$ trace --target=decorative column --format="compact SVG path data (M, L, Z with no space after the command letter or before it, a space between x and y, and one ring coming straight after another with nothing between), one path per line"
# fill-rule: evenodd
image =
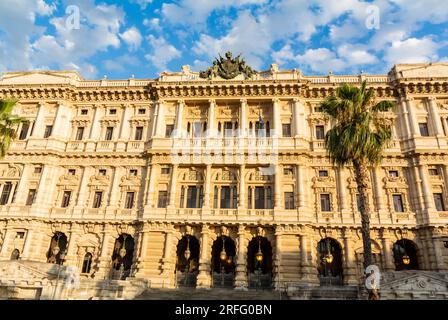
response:
M347 196L347 187L345 183L345 172L346 172L345 168L341 166L337 168L337 179L339 195L339 208L342 212L343 211L347 210L347 200L346 202Z
M70 235L68 239L68 244L66 254L66 265L75 266L77 265L77 258L76 253L77 255L76 249L76 245L78 236L77 232L78 232L76 225L72 225L72 229L70 231Z
M411 137L412 133L407 119L408 119L408 113L405 99L401 98L398 105L400 112L401 116L400 121L401 119L400 123L402 124L401 129L401 137Z
M23 251L21 254L21 259L24 260L30 260L30 249L33 242L33 236L34 230L32 229L28 229L26 235L25 242L24 246Z
M283 233L281 232L283 231L281 226L277 225L275 228L275 249L273 259L273 276L274 288L277 290L281 290L282 286L282 275L283 271L281 265L281 257L282 237Z
M207 118L208 130L208 137L213 137L216 135L214 131L215 131L215 113L216 101L213 99L211 99L207 102L209 102L208 119Z
M176 132L176 136L178 137L182 136L182 128L183 116L184 102L183 100L179 100L177 104L178 104L176 112L175 127Z
M95 170L91 167L84 167L83 174L81 180L80 186L78 190L77 198L76 202L76 206L82 209L87 205L86 202L88 198L89 190L88 185L90 178L94 173L93 170Z
M103 235L102 239L100 255L98 261L98 270L96 274L96 278L101 279L105 279L109 278L109 273L112 267L112 255L109 254L110 243L112 239L110 232L111 232L109 224L104 224L102 233Z
M375 167L373 171L374 185L375 194L376 202L376 206L378 211L382 211L384 208L383 201L384 201L383 197L383 193L385 192L382 186L382 183L380 174L381 168L379 167Z
M156 181L157 177L157 171L160 170L158 164L152 164L151 167L150 175L148 183L148 190L146 196L146 201L145 206L152 208L156 207L155 206L154 197Z
M46 111L45 110L45 106L43 103L39 103L39 107L38 111L31 134L31 137L36 138L43 138L44 130L44 120Z
M206 209L210 208L210 204L211 196L210 198L211 190L211 181L212 165L207 163L205 172L204 191L204 199L203 208Z
M25 164L22 173L20 180L17 186L17 189L15 203L18 205L25 205L28 193L28 183L29 177L32 173L35 167L31 164Z
M277 137L281 136L281 129L280 110L279 99L275 98L273 100L272 98L273 108L273 129L274 129L273 134L270 135L274 137L276 136Z
M277 209L282 209L283 207L282 203L281 202L281 165L277 165L279 164L275 165L275 169L274 196L274 208Z
M43 167L42 172L37 190L36 198L34 204L31 206L36 207L46 207L50 205L53 198L53 194L51 190L53 186L53 181L57 178L56 174L57 168L46 163Z
M171 267L172 263L171 262L171 255L173 240L173 231L168 229L165 233L165 238L164 253L162 261L162 276L167 279L168 279L168 286L171 286L171 281L173 277Z
M116 166L114 172L113 179L109 194L109 199L108 206L109 206L113 209L117 208L118 206L119 199L121 194L120 186L121 179L125 174L125 168L120 166Z
M304 115L304 107L300 100L294 97L293 102L293 111L294 131L294 135L295 137L300 136L304 136L305 134L305 126L304 128L301 120Z
M130 112L132 111L131 106L124 104L122 107L123 110L121 122L119 137L120 140L134 140L134 136L130 139L129 130L130 126L129 121Z
M416 136L420 136L419 126L418 125L418 121L416 117L415 111L414 98L409 98L405 99L407 107L409 124L410 130L412 137Z
M10 252L8 252L9 242L10 244L11 239L14 235L14 233L8 228L6 228L4 232L3 244L2 244L0 252L0 257L5 258L9 258Z
M422 185L423 196L425 207L428 211L430 211L434 210L434 206L432 194L430 185L428 180L427 175L428 170L426 165L419 164L418 168L420 177Z
M172 166L172 170L170 183L169 200L169 208L174 208L175 206L175 202L177 182L177 176L178 166L177 164L173 164Z
M305 283L309 284L310 283L318 283L317 271L315 267L313 267L313 255L314 251L312 247L313 243L312 238L308 239L307 232L300 234L300 258L301 264L300 262L301 268L301 280Z
M165 123L165 108L164 103L163 101L159 101L158 104L158 113L156 121L155 136L156 137L164 137L165 133L165 128L166 130Z
M297 179L297 192L298 206L299 210L303 210L304 206L305 206L304 191L305 191L304 184L304 174L303 169L301 165L296 165Z
M69 117L70 109L62 104L58 104L58 107L56 113L51 136L52 136L63 139L67 139L68 137L68 129L70 128Z
M238 202L239 208L237 209L245 209L247 208L246 203L247 196L246 193L245 174L245 164L241 164L240 166L239 183L239 194L238 198L239 200L239 204Z
M393 256L391 248L392 248L392 244L390 239L387 233L386 229L382 229L381 232L381 238L383 255L384 267L386 272L395 270L395 267L393 261Z
M344 228L344 266L343 270L344 278L344 284L349 285L357 285L358 281L356 278L356 266L354 256L355 253L352 246L352 239L349 233L350 231Z
M210 262L211 258L209 253L210 247L209 243L210 237L210 231L208 225L202 225L200 244L199 272L197 278L197 283L196 288L211 288L211 277Z
M439 112L436 100L438 100L434 97L430 97L428 98L429 112L430 116L432 120L434 129L436 136L443 136L444 134L442 126Z
M239 120L240 126L240 135L244 136L243 137L247 136L247 99L240 99L240 110L239 114L240 118Z
M247 276L247 269L246 262L247 254L246 233L246 229L244 225L238 225L238 237L237 241L238 247L236 267L235 285L235 289L240 290L247 290L248 285Z
M100 140L99 133L100 135L100 118L103 110L103 106L97 105L99 106L95 106L95 111L94 116L91 127L89 137L90 140Z

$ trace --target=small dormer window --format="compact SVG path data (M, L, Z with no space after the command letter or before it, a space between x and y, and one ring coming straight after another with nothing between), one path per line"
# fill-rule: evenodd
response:
M146 109L138 109L138 113L139 115L143 115L146 114Z
M136 169L131 169L130 172L130 176L137 176L138 172L138 170Z
M109 112L110 115L116 115L117 114L117 110L115 109L110 109Z
M397 178L399 175L398 171L396 170L390 170L389 172L389 176L393 178Z
M437 168L429 168L428 171L430 176L438 176L438 172Z
M82 109L81 111L81 115L87 115L88 113L88 109Z
M319 176L320 177L328 177L328 171L326 170L319 170L318 174Z
M99 175L102 176L106 176L106 169L100 169L99 171Z
M69 169L68 171L68 175L74 176L76 174L76 170L74 169Z

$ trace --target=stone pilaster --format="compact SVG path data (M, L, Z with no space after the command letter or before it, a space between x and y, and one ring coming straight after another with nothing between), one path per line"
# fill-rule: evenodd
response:
M247 249L246 230L244 225L240 225L238 226L237 253L236 273L235 280L235 289L243 290L247 290L248 285L247 274L247 264L246 266L247 258Z
M210 231L207 225L203 225L202 227L200 243L199 273L197 279L197 288L210 288L212 280L211 277L211 272L210 268L211 256L210 232Z

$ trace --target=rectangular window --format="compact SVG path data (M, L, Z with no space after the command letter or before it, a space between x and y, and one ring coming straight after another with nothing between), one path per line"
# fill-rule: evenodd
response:
M252 209L252 189L250 186L248 189L248 203L247 205L248 209Z
M113 135L113 131L115 129L112 127L107 127L106 129L105 140L109 141L112 140Z
M266 198L267 202L266 207L268 209L272 209L273 207L272 195L272 191L271 187L267 187L266 190Z
M233 134L233 129L232 122L224 122L224 136L227 137L231 137Z
M429 170L428 168L429 175L432 176L438 176L438 170L435 168L430 168Z
M444 200L443 202L443 197L442 193L435 193L433 194L434 198L435 206L437 211L445 211Z
M100 169L99 171L99 175L102 176L106 176L106 171L107 173L106 169Z
M88 113L88 109L82 109L81 111L81 115L87 115Z
M187 208L196 208L197 206L197 200L196 202L197 196L197 187L195 186L189 186L187 190Z
M37 174L41 173L42 171L42 167L40 166L38 166L34 168L34 173Z
M234 186L232 192L232 208L237 208L238 196L237 188L238 187Z
M146 113L146 109L138 109L138 114L143 115Z
M168 124L170 125L166 125L165 137L171 137L172 133L174 129L174 125L172 124Z
M390 170L389 172L389 176L395 178L396 178L400 175L399 174L397 170Z
M8 203L9 198L12 188L12 183L10 182L6 182L4 185L2 193L0 199L0 205L4 205Z
M29 189L28 196L27 195L26 205L32 205L34 203L36 194L36 189Z
M62 199L61 207L63 207L64 208L69 206L71 197L71 191L64 191Z
M213 204L213 208L218 208L218 188L216 185L214 188L214 195Z
M321 207L321 211L323 212L327 212L331 211L330 200L330 194L321 194L320 197Z
M318 126L316 126L315 129L316 139L321 140L325 139L325 133L324 126L320 125Z
M143 127L136 127L135 134L135 140L142 140L143 136Z
M265 207L265 191L264 187L255 187L254 202L255 200L255 209L264 209Z
M285 203L285 208L286 210L290 210L294 209L294 193L292 192L286 192L284 193Z
M19 138L19 140L25 140L27 137L30 125L28 124L30 123L24 123L22 126Z
M131 177L132 176L137 176L138 174L138 170L136 169L131 169L129 173Z
M287 124L282 124L282 133L283 137L291 137L291 124L289 123Z
M68 171L68 175L75 175L76 174L76 170L74 169L69 169Z
M76 138L74 139L78 140L78 141L83 139L84 133L84 127L78 127L77 130L76 134Z
M51 125L49 125L45 127L44 138L46 138L50 137L50 134L51 136L53 126Z
M161 170L161 174L164 175L169 175L170 173L170 167L162 167Z
M102 203L102 200L103 192L99 191L97 192L95 192L94 197L93 204L93 208L100 208Z
M419 128L421 136L429 136L428 124L426 122L424 123L419 123Z
M132 209L134 206L134 201L135 193L133 192L127 192L126 195L125 208L128 209Z
M328 171L326 170L319 170L318 175L319 173L319 177L328 177Z
M116 115L117 111L116 109L110 109L109 114L112 115Z
M180 203L180 208L184 208L185 191L185 187L181 187Z
M230 187L226 186L222 186L224 187L221 187L221 195L220 204L220 208L230 208L230 201L231 197L230 192Z
M196 121L194 122L193 123L193 137L201 137L202 133L202 123L200 121Z
M402 199L402 195L398 194L399 195L393 195L393 199L394 209L396 212L404 212L404 208Z
M199 188L198 208L202 208L203 204L203 200L204 194L203 188L201 185Z

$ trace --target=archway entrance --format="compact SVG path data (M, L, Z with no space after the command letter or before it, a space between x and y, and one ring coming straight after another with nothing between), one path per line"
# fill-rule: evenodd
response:
M49 249L47 253L47 262L50 263L58 264L62 265L64 261L64 258L67 252L66 253L67 245L67 238L65 234L61 232L56 232L51 239Z
M249 288L271 289L272 285L272 247L268 239L264 237L258 236L252 239L249 243L248 248L247 259L248 281Z
M232 288L234 284L235 273L236 269L236 248L235 243L230 237L226 236L222 236L215 240L212 246L212 256L211 267L212 271L213 287L225 287Z
M319 277L321 285L342 285L343 281L342 254L341 246L339 244L335 239L330 238L326 238L319 241L317 247L319 262L318 269Z
M114 249L112 257L112 278L115 279L125 280L126 278L130 276L133 262L134 246L134 241L133 237L128 234L121 234L115 241Z
M396 271L407 270L418 270L419 268L418 262L416 245L411 240L405 239L401 239L394 243L393 248L394 262Z
M200 245L198 239L195 237L190 235L186 235L179 240L177 247L177 260L175 272L177 286L191 287L195 287L197 279L199 264L199 251Z
M17 248L13 250L11 254L10 260L19 260L20 256L20 252Z

